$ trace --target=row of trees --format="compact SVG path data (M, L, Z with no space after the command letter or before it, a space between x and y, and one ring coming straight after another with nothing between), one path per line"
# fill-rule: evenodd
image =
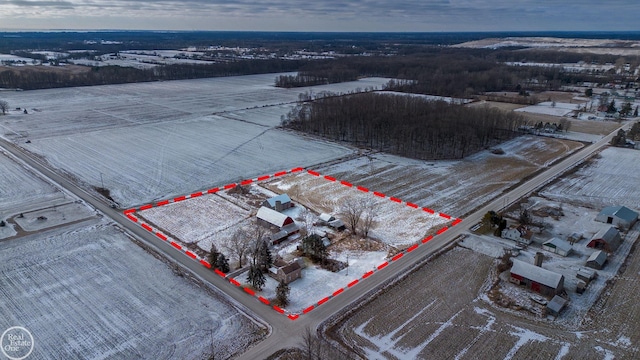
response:
M430 101L419 97L370 93L338 97L330 96L300 104L289 112L282 122L282 126L339 141L343 141L403 156L420 159L458 159L517 136L517 130L524 120L520 115L489 107L473 108L449 104L442 101Z
M283 75L276 77L275 82L276 87L290 88L335 83L358 80L359 72L355 69L351 69L341 66L326 66L323 68L316 68L312 71L301 71L294 75Z
M264 73L294 71L298 69L303 62L292 60L269 59L271 60L246 60L207 64L176 64L161 66L151 69L140 69L116 66L93 67L85 72L75 73L64 71L43 71L39 69L20 68L19 70L9 68L0 72L0 88L18 88L28 90L50 88L84 86L168 80L190 79L199 78L244 75Z

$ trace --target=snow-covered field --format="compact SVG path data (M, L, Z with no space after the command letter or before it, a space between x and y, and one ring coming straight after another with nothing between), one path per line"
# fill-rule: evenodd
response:
M639 160L640 152L636 150L610 147L604 150L589 162L587 166L580 168L576 173L562 178L542 190L541 194L551 199L580 205L598 210L606 206L619 205L624 205L632 209L640 210L640 192L637 187L640 182L640 164Z
M6 220L9 216L39 208L46 204L58 201L64 201L64 194L53 186L28 169L19 164L14 158L3 152L0 152L0 220Z
M552 102L542 102L536 105L535 105L517 109L513 111L520 112L527 112L531 113L549 115L562 117L567 115L574 111L580 109L585 105L580 104L568 103L564 103L556 102L555 104Z
M51 164L88 185L101 186L101 175L112 196L121 206L126 207L219 184L299 166L309 166L344 156L352 152L349 148L300 136L275 128L302 91L323 91L344 92L368 88L380 88L388 79L372 78L346 83L317 86L292 90L276 88L272 85L277 74L234 77L16 92L8 93L2 97L13 107L29 109L29 114L15 113L0 118L0 130L3 135L29 150L45 157Z
M530 136L523 136L499 145L506 154L497 156L489 151L480 152L460 161L448 161L428 162L415 160L384 154L375 154L332 165L318 167L319 172L395 197L457 217L462 217L478 205L493 198L510 186L519 182L522 178L582 147L581 143L559 139Z
M437 229L449 221L436 213L428 213L419 208L413 208L406 205L394 202L388 198L382 198L373 194L377 189L372 187L369 192L365 193L353 187L344 186L338 181L329 181L322 177L317 177L306 172L302 172L278 178L269 182L265 186L271 189L279 189L275 192L288 192L292 199L313 210L317 213L335 214L340 219L341 208L346 202L353 201L361 202L371 201L375 215L375 220L368 236L387 244L398 248L406 247L418 242L429 234L434 234ZM346 219L341 219L346 223Z
M198 359L207 357L213 344L218 356L225 358L234 353L240 352L260 338L259 333L265 330L217 294L174 274L170 267L155 258L130 241L121 231L102 220L95 220L93 225L73 228L67 227L10 241L0 241L0 314L0 328L4 329L18 324L25 327L34 335L35 347L32 358L43 359L58 358L62 359L111 358Z

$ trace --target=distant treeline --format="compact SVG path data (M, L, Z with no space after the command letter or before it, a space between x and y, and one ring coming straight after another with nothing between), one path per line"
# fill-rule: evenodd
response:
M392 82L389 86L389 90L456 97L468 97L486 92L507 91L533 91L556 90L563 85L575 84L587 81L595 83L624 82L636 80L612 72L600 73L573 72L565 71L559 67L511 66L501 63L506 60L513 60L518 57L525 61L529 55L537 61L550 60L556 61L564 59L562 55L547 51L531 52L512 52L487 50L443 48L417 54L398 56L376 57L351 57L332 60L330 64L341 71L349 69L360 76L377 76L408 80ZM327 72L328 65L326 61L310 62L304 66L305 75L309 77L320 77ZM588 55L589 58L600 59L598 55ZM575 55L568 55L572 60L576 60Z
M364 93L344 96L329 96L310 102L302 103L292 110L283 121L282 126L328 138L412 158L427 160L440 159L459 159L486 148L518 136L517 128L523 123L523 118L518 114L487 107L476 108L449 104L442 101L430 101L414 96L393 95L372 93Z
M295 75L283 75L276 77L275 82L276 87L290 88L320 85L324 84L337 83L357 80L359 75L358 70L335 66L337 67L326 67L323 69L314 70L313 72L301 71Z
M26 90L65 87L127 83L166 80L173 80L242 75L294 71L300 67L300 61L282 60L246 60L234 62L218 63L208 65L192 64L180 64L161 66L150 69L140 69L116 66L92 67L90 71L79 73L73 73L61 71L43 71L39 69L31 69L23 67L15 71L10 68L6 70L0 70L0 88L18 88Z

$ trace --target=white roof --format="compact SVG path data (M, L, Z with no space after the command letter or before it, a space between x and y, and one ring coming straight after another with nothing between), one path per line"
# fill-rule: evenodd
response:
M263 206L259 209L257 213L257 217L269 223L282 228L290 217L277 211L271 209Z
M320 220L327 222L332 221L333 216L329 214L325 213L321 213L319 216Z
M553 238L543 243L543 245L554 247L565 251L568 252L572 249L572 246L567 242L558 238Z
M513 265L511 271L512 274L516 274L546 286L556 289L562 281L563 277L562 275L545 269L513 258Z

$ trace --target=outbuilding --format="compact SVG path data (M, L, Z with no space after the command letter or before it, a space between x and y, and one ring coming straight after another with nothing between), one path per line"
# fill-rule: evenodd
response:
M608 252L613 252L619 247L622 242L621 236L618 230L614 227L610 227L601 230L592 237L591 241L586 245L589 247L600 250L604 250Z
M277 227L280 229L289 224L295 224L292 218L286 215L279 212L263 206L258 211L256 215L259 223L267 226L272 225Z
M603 268L605 266L607 259L607 253L601 250L597 250L592 253L587 260L586 265L588 267L599 270Z
M557 295L555 295L552 299L547 305L547 312L552 315L557 317L564 308L568 302L567 300Z
M286 209L293 207L294 205L289 196L285 193L265 200L262 204L263 207L266 207L276 211L280 212Z
M572 247L569 243L558 238L555 237L543 243L542 246L543 249L548 251L565 257L569 255L572 251Z
M513 258L513 265L510 272L510 281L517 284L526 286L532 290L546 296L551 296L559 294L564 290L564 276L562 275L528 263Z
M629 229L634 225L638 218L638 213L624 206L611 206L603 209L597 216L595 220L601 222L614 225L615 226L621 228Z

